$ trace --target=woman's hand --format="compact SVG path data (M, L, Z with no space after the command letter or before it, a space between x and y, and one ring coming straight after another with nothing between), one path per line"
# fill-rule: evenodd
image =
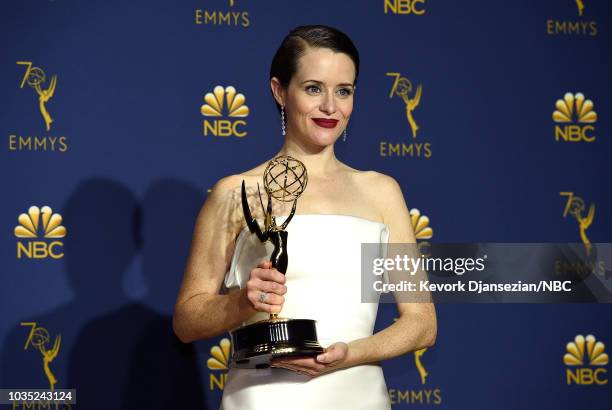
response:
M246 285L247 291L247 298L256 311L271 313L278 313L281 311L284 301L283 295L288 291L284 284L286 277L272 266L271 260L261 263L250 272L249 279ZM262 293L265 293L265 298L262 300Z
M271 363L271 367L279 367L291 370L314 377L341 368L346 367L346 361L350 347L344 342L336 342L325 349L325 352L315 357L290 357L279 359L273 359Z

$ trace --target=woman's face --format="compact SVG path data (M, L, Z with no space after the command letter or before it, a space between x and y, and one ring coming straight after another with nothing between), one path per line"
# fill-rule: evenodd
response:
M294 137L319 146L326 146L334 143L346 127L353 108L353 100L355 73L355 67L353 62L347 54L335 52L326 48L310 48L298 61L298 68L285 93L285 111L288 132Z

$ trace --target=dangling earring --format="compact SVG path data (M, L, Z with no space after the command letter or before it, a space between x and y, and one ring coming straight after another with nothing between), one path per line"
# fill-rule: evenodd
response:
M286 134L285 114L284 110L284 106L281 106L281 113L282 131L282 135L285 136Z
M347 132L346 127L343 133L343 142L347 141L346 140L347 134Z

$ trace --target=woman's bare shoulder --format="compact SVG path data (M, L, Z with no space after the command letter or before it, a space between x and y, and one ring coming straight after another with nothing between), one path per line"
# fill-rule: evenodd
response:
M365 171L359 171L354 174L354 178L355 184L359 186L359 190L363 198L373 205L377 211L384 219L388 218L390 211L394 208L403 206L404 200L402 192L399 184L394 177L374 170L369 170Z
M375 195L382 195L396 191L400 184L392 176L373 170L361 170L351 169L356 183L366 187L368 191Z
M242 182L245 181L245 184L250 185L251 183L260 182L263 176L263 171L265 170L266 162L251 169L239 173L233 174L220 178L214 185L211 191L212 193L222 195L234 194L240 191Z
M215 183L210 192L207 200L203 207L209 208L213 211L208 214L214 214L219 220L223 220L229 225L230 231L238 233L245 224L242 205L241 188L244 180L248 201L251 206L254 218L260 217L259 212L259 208L255 207L256 201L257 184L261 185L263 176L263 172L267 163L263 163L254 168L238 173L225 176L221 178ZM265 190L262 189L262 195L265 199Z

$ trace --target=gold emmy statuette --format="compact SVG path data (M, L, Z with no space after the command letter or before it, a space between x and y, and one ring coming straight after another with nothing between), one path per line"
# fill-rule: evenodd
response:
M288 233L285 229L294 215L298 199L306 187L308 178L306 168L302 162L292 157L283 155L275 158L268 163L263 175L264 183L268 198L267 207L264 211L265 225L263 232L251 213L246 194L245 181L242 182L242 206L247 225L252 233L255 233L261 242L271 241L274 247L271 257L272 266L285 275L288 267L287 242ZM231 331L233 351L231 366L239 368L268 368L273 358L293 356L315 356L324 351L317 339L315 320L307 319L292 319L280 317L276 314L271 314L269 318ZM272 198L285 202L293 202L291 212L279 227L272 213ZM259 199L263 210L264 206L258 183Z

